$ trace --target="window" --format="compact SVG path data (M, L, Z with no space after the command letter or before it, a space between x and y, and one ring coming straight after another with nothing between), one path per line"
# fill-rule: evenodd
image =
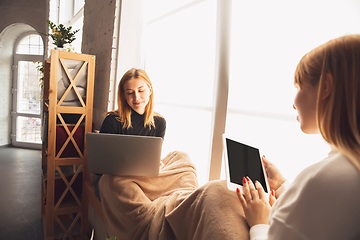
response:
M85 0L74 0L74 16L80 11L83 9L85 2Z
M330 146L326 145L320 135L306 135L302 133L296 120L297 113L292 107L296 90L293 84L294 71L298 62L303 55L315 47L333 38L346 34L360 33L357 25L360 21L360 4L357 0L335 1L295 1L278 0L274 1L262 0L257 1L227 0L233 4L228 14L232 16L231 26L222 24L221 28L231 28L231 35L228 102L226 120L226 133L235 136L257 142L263 153L280 168L287 178L292 179L305 167L326 156ZM200 185L207 181L212 132L211 125L213 118L215 95L216 43L217 4L224 0L193 0L181 1L151 0L143 1L144 7L138 11L144 11L145 26L141 28L142 50L137 57L145 60L145 68L154 84L155 100L155 109L167 119L168 128L165 137L163 150L165 154L172 150L182 150L190 155L197 168Z
M65 1L49 0L49 19L57 25L61 23L66 27L72 26L72 30L81 29L75 35L76 40L71 43L69 47L65 45L65 48L70 48L72 52L76 52L81 53L82 38L83 16L83 12L85 1L83 0L73 0ZM53 42L49 37L49 49L56 47L51 43Z
M17 112L25 113L40 114L41 90L39 84L39 80L42 76L40 72L36 69L36 65L30 61L18 61L18 74L17 95L18 93L17 102Z
M44 50L43 41L40 36L35 34L31 34L23 38L19 43L17 47L16 54L23 54L38 55L42 55L44 54Z
M190 1L186 4L175 1L146 1L145 11L149 14L147 20L145 40L145 68L154 86L155 100L155 110L164 116L167 121L167 129L162 152L166 154L175 150L180 150L187 153L196 166L200 184L206 183L209 164L209 160L213 104L215 55L216 13L216 1L212 0L204 1ZM164 8L157 8L160 4Z
M14 55L14 70L15 68L13 83L13 95L12 118L12 143L14 146L34 148L40 148L41 140L41 122L40 118L41 110L41 95L42 93L39 80L43 76L36 68L37 64L36 61L42 62L44 58L44 47L42 38L38 34L32 33L28 33L21 37L16 46L16 52Z
M347 34L360 32L358 25L360 21L360 5L358 1L349 0L345 1L315 1L307 0L294 2L282 0L274 1L259 0L261 1L233 1L232 38L230 66L230 78L227 121L226 128L227 133L257 142L265 155L279 167L287 178L292 179L305 167L326 156L329 148L324 142L320 135L306 135L302 133L296 120L297 113L292 107L296 90L293 84L295 68L303 55L319 45L331 39Z

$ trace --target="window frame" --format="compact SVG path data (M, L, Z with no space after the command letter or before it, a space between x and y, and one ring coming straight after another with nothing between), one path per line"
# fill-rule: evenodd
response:
M13 62L12 91L11 126L11 141L13 146L28 148L33 149L41 149L41 143L20 142L16 140L17 118L20 117L24 117L37 118L41 119L41 110L39 114L22 113L18 113L17 108L17 100L18 66L18 61L38 61L43 62L45 59L45 55L18 54L16 53L19 43L26 37L30 35L39 35L43 43L43 53L45 53L45 44L43 39L39 33L35 31L29 31L22 34L16 39L13 50ZM41 109L41 104L39 108Z

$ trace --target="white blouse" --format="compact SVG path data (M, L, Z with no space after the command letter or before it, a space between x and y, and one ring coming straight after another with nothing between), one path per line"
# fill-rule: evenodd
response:
M304 239L331 240L360 239L360 173L350 161L342 154L332 149L327 158L307 168L300 173L295 180L279 198L273 206L269 216L269 225L255 225L250 230L250 236L251 240L291 240Z

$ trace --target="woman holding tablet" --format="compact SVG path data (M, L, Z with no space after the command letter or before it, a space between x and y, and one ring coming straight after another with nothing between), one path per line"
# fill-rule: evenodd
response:
M118 86L118 95L117 97L118 109L107 113L100 129L100 133L121 134L131 135L152 136L164 138L166 127L166 120L161 115L154 112L154 96L152 84L145 70L132 68L124 74ZM100 197L98 185L101 175L98 176L94 183L95 192L100 200Z
M360 213L359 209L360 197L360 57L360 35L348 35L330 41L316 48L305 55L301 60L296 69L294 82L297 89L297 93L294 102L294 109L298 111L298 119L302 132L310 134L321 133L324 140L330 144L332 150L326 158L302 171L288 188L277 200L270 194L270 201L265 199L263 190L258 182L252 183L250 179L244 178L243 195L238 190L238 197L243 208L250 228L250 239L292 239L360 239ZM263 158L266 171L268 175L270 188L276 190L285 180L273 164Z

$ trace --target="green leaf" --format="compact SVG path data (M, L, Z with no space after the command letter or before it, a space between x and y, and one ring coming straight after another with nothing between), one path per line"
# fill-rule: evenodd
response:
M72 26L70 26L66 28L63 24L59 24L58 26L49 20L47 20L47 24L48 24L51 30L51 33L46 34L38 31L37 32L43 35L52 37L53 43L53 44L59 47L63 47L64 44L68 44L71 43L77 39L74 36L80 29L73 31L72 30Z

